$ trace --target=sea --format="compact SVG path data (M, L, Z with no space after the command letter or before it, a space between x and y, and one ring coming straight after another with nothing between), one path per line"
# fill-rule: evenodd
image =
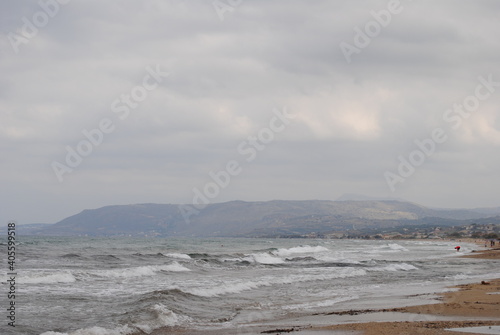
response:
M1 291L1 334L56 335L105 335L150 334L162 328L168 333L191 334L206 332L232 334L251 334L250 329L264 325L279 327L308 316L323 315L335 311L354 309L388 308L423 303L434 292L444 292L450 286L500 277L500 263L496 261L458 257L481 247L474 244L436 240L397 240L267 239L224 238L201 239L189 238L134 238L40 237L20 236L17 241L16 268L15 327L8 326L7 275L6 251L2 253ZM458 245L462 246L459 252L454 249ZM2 242L1 247L6 250L6 243Z

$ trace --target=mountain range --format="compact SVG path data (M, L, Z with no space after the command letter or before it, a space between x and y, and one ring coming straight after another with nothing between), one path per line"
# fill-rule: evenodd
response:
M98 209L88 209L54 224L41 226L30 230L31 234L62 236L76 235L85 236L142 236L217 237L298 236L314 233L327 233L343 231L359 231L402 226L434 224L439 225L458 225L490 217L493 223L500 223L500 207L472 209L435 209L404 201L386 199L342 200L346 199L356 199L356 196L348 195L336 201L320 200L288 201L280 200L257 202L233 201L208 205L198 210L191 206L170 204L142 204L106 206ZM186 208L195 209L188 218L185 212Z

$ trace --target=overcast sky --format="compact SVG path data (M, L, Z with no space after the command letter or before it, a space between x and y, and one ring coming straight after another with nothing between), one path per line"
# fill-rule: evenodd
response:
M152 203L192 203L197 189L209 202L319 199L334 200L344 193L400 198L431 207L500 207L500 39L500 1L392 1L266 0L146 0L142 1L46 0L0 2L0 111L1 221L15 220L19 223L54 222L85 209L115 204ZM212 177L215 173L221 178L216 188Z

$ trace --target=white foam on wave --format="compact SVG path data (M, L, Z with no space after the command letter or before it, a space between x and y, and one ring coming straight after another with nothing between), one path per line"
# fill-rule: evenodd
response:
M408 252L409 250L406 248L396 243L391 243L386 246L391 250L398 251Z
M315 246L303 245L305 246L301 246L289 248L281 248L277 250L272 252L272 254L273 254L280 257L287 257L292 255L301 254L307 254L325 252L329 251L330 250L325 247L321 246Z
M249 281L247 282L240 282L222 283L216 287L206 288L190 289L189 293L200 296L205 297L214 297L222 295L236 293L240 293L244 291L255 289L261 286L268 286L272 283L265 283L262 281Z
M373 255L377 255L379 256L383 254L392 253L405 252L409 252L409 250L403 246L396 243L388 243L390 244L386 244L377 246L371 246L364 249L363 252L369 254Z
M399 263L395 264L390 264L386 266L380 268L376 268L375 270L384 271L396 272L397 271L405 271L418 270L418 268L410 264L404 263Z
M165 305L161 304L157 304L152 307L151 311L152 317L151 319L142 321L133 325L135 327L148 334L154 330L162 327L169 326L175 326L184 324L192 322L191 318L187 316L179 315L168 309Z
M463 280L471 278L472 277L468 274L462 273L461 274L457 274L452 276L446 276L445 279L450 280Z
M280 264L285 263L285 258L295 255L307 255L327 252L330 250L321 246L313 246L306 245L302 246L288 248L281 248L277 250L265 253L261 253L251 254L241 260L248 261L253 263L268 264Z
M193 288L186 291L188 293L204 297L214 297L229 294L239 293L261 287L276 285L290 284L295 283L302 282L331 280L339 278L345 278L366 275L366 271L362 269L344 268L335 271L329 271L293 274L288 275L281 277L270 276L262 278L258 280L250 280L246 281L240 280L233 280L233 281L217 283L216 286L200 288Z
M45 284L68 283L72 283L76 281L76 279L71 272L67 271L68 272L44 273L32 273L25 275L19 276L19 282L25 284Z
M100 277L117 278L129 278L147 276L152 276L162 271L175 272L180 272L191 271L191 270L176 262L166 265L155 265L127 268L114 269L110 270L105 270L94 272L95 275Z
M170 263L172 264L161 266L159 267L161 271L176 272L187 272L191 271L190 269L176 262Z
M314 257L319 261L325 262L328 263L334 263L355 264L361 264L361 262L353 259L345 258L345 254L341 252L337 252L331 255L325 254L327 255L319 255Z
M79 329L75 331L67 333L63 333L50 331L42 333L41 335L126 335L138 331L126 325L112 329L110 329L99 327L90 327L92 328Z
M63 333L51 331L42 333L41 335L127 335L132 333L136 333L139 331L148 334L159 328L167 326L173 326L180 325L192 322L191 317L179 315L170 310L164 304L155 304L150 311L150 319L140 321L130 326L128 325L121 326L113 329L109 329L97 326L95 327L80 329L67 333Z
M281 264L285 262L282 258L278 257L276 257L268 253L261 253L257 254L252 254L242 259L253 263L268 264Z
M191 256L187 255L188 254L176 253L168 253L170 254L166 254L165 256L173 258L182 259L191 259Z

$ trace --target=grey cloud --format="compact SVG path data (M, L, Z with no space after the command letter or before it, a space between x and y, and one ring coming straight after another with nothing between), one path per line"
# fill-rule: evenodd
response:
M193 188L203 186L209 179L208 172L220 170L232 158L244 164L243 172L214 200L335 199L344 192L399 197L436 207L498 206L495 189L499 187L497 150L500 140L498 108L500 89L481 104L480 108L455 131L443 118L444 111L473 93L480 76L498 76L498 1L467 2L463 1L417 2L401 1L403 9L348 65L338 45L342 42L353 43L355 26L362 27L373 18L370 12L387 9L387 1L244 1L220 20L210 1L73 1L61 7L59 13L15 54L6 36L21 27L23 15L29 18L40 9L38 2L3 2L0 11L0 79L1 151L3 220L17 219L21 222L52 222L86 208L122 203L147 202L190 202ZM448 138L393 195L388 189L382 173L397 170L399 156L407 157L416 148L415 139L423 140L437 127L445 128ZM95 129L103 118L111 119L115 128L60 184L51 168L52 161L65 162L66 146L74 148L85 138L81 131ZM238 145L268 126L274 109L285 107L297 117L250 163L238 150ZM141 83L148 67L158 65L170 75L123 120L111 108L112 103Z

